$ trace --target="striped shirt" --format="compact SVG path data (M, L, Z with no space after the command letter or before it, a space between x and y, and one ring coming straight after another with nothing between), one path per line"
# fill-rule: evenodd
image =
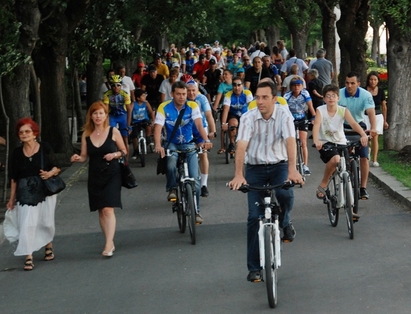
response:
M240 119L240 124L238 132L237 141L242 140L248 142L246 157L247 163L253 165L261 165L274 164L288 160L287 147L286 139L290 137L295 138L295 134L294 119L288 107L276 103L275 109L269 120L265 120L258 109L253 109L245 113Z

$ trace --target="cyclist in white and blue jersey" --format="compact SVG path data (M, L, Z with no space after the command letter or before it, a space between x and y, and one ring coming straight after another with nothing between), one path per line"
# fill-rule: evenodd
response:
M167 136L166 143L171 151L179 150L183 151L192 149L196 147L195 140L193 134L193 124L197 128L204 142L203 147L206 149L211 149L212 145L202 124L202 117L200 109L196 102L191 101L187 101L187 84L181 81L177 81L172 86L172 93L173 99L162 103L158 108L155 123L154 130L155 152L164 157L166 153L164 149L161 145L161 130L165 126ZM167 159L167 164L166 179L167 177L166 189L169 193L168 200L176 199L177 188L176 173L176 169L178 154L173 152ZM188 167L190 177L195 178L197 194L200 195L200 182L197 157L197 152L193 151L188 154ZM184 113L180 124L177 128L175 135L171 138L175 124L179 114L182 109L184 109ZM196 216L196 221L201 224L203 220L199 212Z
M310 94L307 90L303 89L303 82L297 78L293 78L290 83L291 91L287 92L284 97L288 104L290 110L296 122L307 119L307 109L311 112L313 120L315 116L315 112ZM303 167L305 175L310 175L311 172L308 166L308 151L307 144L308 124L305 124L298 127L299 131L299 136L301 141L304 164Z

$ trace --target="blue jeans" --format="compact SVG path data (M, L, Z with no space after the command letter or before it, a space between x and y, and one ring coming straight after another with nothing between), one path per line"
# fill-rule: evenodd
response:
M200 182L200 178L198 160L198 156L196 151L193 151L187 154L189 176L195 179L196 194L197 210L199 210ZM178 184L177 181L177 166L178 154L174 152L169 156L167 158L167 169L166 176L167 180L166 187L166 192L173 188L177 189ZM168 149L172 151L177 150L183 151L188 150L195 148L195 143L182 144L178 144L170 143Z
M256 202L263 205L264 191L250 191L248 194L248 208L249 208L247 224L247 266L249 271L253 271L260 270L258 233L259 225L259 217L263 215L265 211L263 206L257 206ZM286 181L288 176L288 163L284 162L272 165L246 165L245 178L248 184L253 186L272 185L278 185ZM282 213L280 217L280 227L283 228L287 226L290 222L290 213L293 207L294 199L293 189L283 190L285 189L275 189L276 195L282 210Z

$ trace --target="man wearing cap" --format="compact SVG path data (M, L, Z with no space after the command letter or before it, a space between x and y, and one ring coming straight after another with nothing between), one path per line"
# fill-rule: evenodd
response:
M176 68L172 68L170 71L170 75L168 79L163 80L159 88L159 92L161 93L160 97L160 101L161 103L167 100L168 100L172 99L171 88L173 83L177 81L179 72Z
M216 128L214 120L212 113L210 104L207 99L208 98L200 93L199 94L198 85L194 80L187 82L187 99L191 101L195 101L199 106L202 114L203 126L208 134L209 139L215 138L216 134ZM205 197L209 196L208 185L209 163L208 157L208 153L205 151L199 155L199 164L201 176L201 196Z
M174 69L177 70L178 73L177 82L179 79L180 81L183 74L180 70L180 65L176 62L175 61L172 65L171 69ZM170 76L171 74L171 70L170 71Z
M149 67L149 73L144 76L141 81L141 88L142 90L148 92L147 99L153 108L154 110L160 103L160 96L159 89L164 79L163 76L157 73L157 69L155 65L151 64Z
M216 61L212 58L209 62L209 68L205 71L202 82L203 86L206 88L207 92L207 97L210 103L212 101L214 97L217 94L217 90L221 81L222 72L223 71L219 69L218 70Z
M157 70L157 74L162 75L164 79L167 79L169 76L169 69L167 65L163 63L160 55L158 54L156 54L154 58L154 64Z
M206 58L204 54L200 54L199 57L199 61L196 63L194 65L192 74L197 76L201 83L202 82L205 71L208 69L209 65L209 61L206 60L205 58Z

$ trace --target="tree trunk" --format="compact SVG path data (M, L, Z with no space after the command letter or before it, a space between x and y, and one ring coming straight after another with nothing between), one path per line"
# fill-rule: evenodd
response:
M390 19L386 19L389 32L389 40L387 46L388 68L389 77L388 82L387 118L389 125L389 129L384 132L384 149L395 150L400 151L405 145L411 145L411 108L410 104L411 96L411 89L409 88L411 79L411 72L403 69L411 69L411 32L402 33L395 23ZM410 23L410 17L407 22Z
M337 84L338 74L338 69L336 61L336 40L335 36L336 26L336 15L334 12L335 7L338 1L334 0L316 0L319 6L322 14L322 25L321 23L322 32L323 46L326 50L326 58L333 64L334 72L334 76L332 80L332 84Z
M379 44L380 40L379 29L380 25L376 25L372 23L371 24L373 31L373 36L371 50L371 57L374 61L378 62L379 60ZM378 67L378 64L377 65Z
M72 90L74 106L71 116L77 117L76 118L77 122L78 130L84 125L85 121L82 110L82 105L80 92L78 76L78 72L76 68L73 66L71 79L72 85ZM69 131L72 137L72 135L75 130L74 129L74 122L73 122Z
M2 80L3 98L5 105L7 114L10 119L10 125L13 130L19 118L30 116L29 90L30 90L30 64L22 64L14 69L11 73L5 76ZM16 2L16 19L21 23L19 40L17 45L19 50L25 55L30 56L35 46L38 39L38 32L41 15L39 10L37 1L33 0L21 0ZM11 132L9 144L11 152L18 144L18 139L15 132Z
M341 52L341 74L339 77L339 82L340 86L344 85L346 74L352 71L359 73L362 85L365 86L366 68L367 70L366 55L367 45L365 41L365 36L368 29L368 17L370 9L369 2L368 0L348 0L344 1L340 1L341 16L339 21L337 21L337 30L340 37L339 45Z
M280 30L274 25L270 26L269 26L266 31L267 40L267 44L271 51L274 46L276 46L276 42L280 39Z
M103 82L103 77L104 75L102 66L103 60L103 54L101 50L96 50L91 53L89 61L86 66L87 78L87 110L91 105L91 104L100 99L100 89Z

